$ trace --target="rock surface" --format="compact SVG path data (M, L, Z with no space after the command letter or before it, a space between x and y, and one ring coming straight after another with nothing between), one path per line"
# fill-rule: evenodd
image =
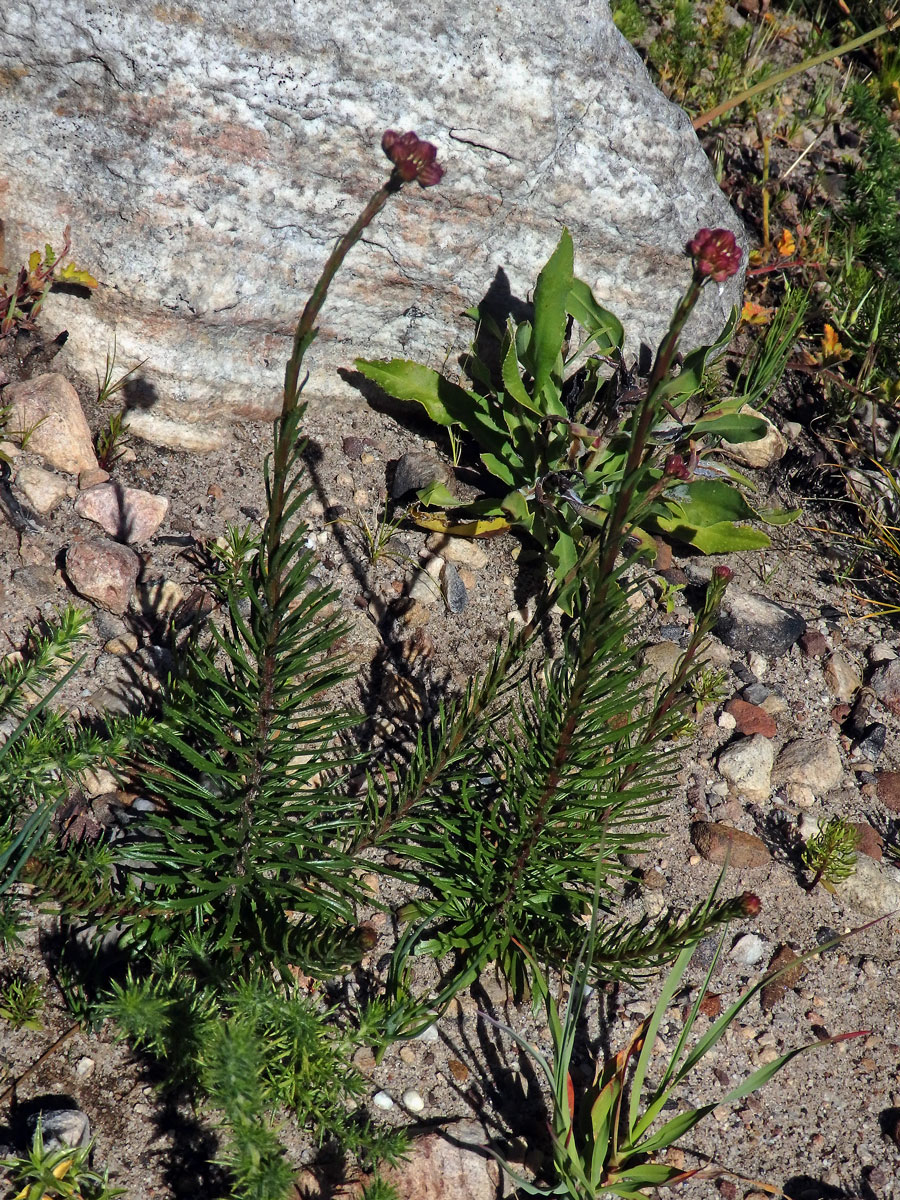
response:
M51 1109L47 1108L29 1115L26 1123L29 1133L32 1137L40 1123L44 1148L49 1151L67 1147L83 1147L89 1144L91 1133L90 1120L86 1114L78 1109L70 1108Z
M900 908L900 875L892 868L884 866L865 856L857 856L855 872L847 878L832 884L833 893L841 900L860 912L872 917L879 917L897 913Z
M83 470L97 468L97 461L90 432L76 390L62 374L50 373L22 382L11 384L3 390L3 404L10 407L9 428L21 434L28 433L27 446L29 451L41 455L49 465L59 470L76 475Z
M140 561L135 553L127 547L103 538L77 540L71 545L66 554L66 574L77 592L112 612L122 614L127 609L140 569Z
M145 542L158 530L168 511L169 500L165 497L113 483L100 483L82 492L75 503L75 510L79 515L100 525L106 532L120 541L137 544Z
M749 800L761 802L768 800L771 790L771 777L774 760L774 750L772 742L762 734L758 733L739 740L725 747L719 754L718 763L719 772L733 786L735 790Z
M796 739L784 747L779 754L772 773L772 781L776 784L797 784L807 787L816 795L830 791L841 783L843 776L843 766L839 750L835 742L825 737L813 739Z
M32 464L25 464L18 469L15 482L16 488L24 497L29 506L37 512L43 514L51 512L62 500L66 495L68 485L59 475Z
M44 312L72 334L62 357L91 379L114 328L122 363L147 359L129 391L164 417L273 414L291 327L331 245L387 174L379 143L384 128L410 129L437 143L446 174L441 186L426 194L414 189L380 215L373 233L356 249L323 314L308 393L321 402L360 401L334 373L356 355L421 357L438 366L466 348L472 330L457 314L486 296L520 307L566 224L577 246L577 270L624 323L631 351L658 343L690 272L683 247L701 226L739 228L684 113L655 90L639 57L616 31L606 1L580 8L555 0L503 10L466 0L452 11L380 0L352 12L335 0L192 6L64 0L52 7L22 0L5 11L0 43L2 145L0 159L8 260L17 261L46 240L58 246L66 220L72 223L75 258L102 281L92 300L52 295ZM740 278L707 290L682 346L713 338L742 292Z

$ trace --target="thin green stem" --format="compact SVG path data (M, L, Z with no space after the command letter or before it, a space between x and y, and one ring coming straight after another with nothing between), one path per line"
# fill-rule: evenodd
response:
M656 356L644 400L635 414L623 479L612 514L606 525L603 555L598 576L603 589L612 575L616 558L621 545L623 532L633 505L640 476L644 468L648 437L660 405L662 385L670 374L677 350L678 342L688 317L696 304L703 285L703 278L695 271L687 290L678 305Z
M274 611L281 587L281 566L274 560L282 539L282 523L289 462L296 436L296 422L292 420L296 412L302 390L301 373L304 356L316 335L315 323L326 297L331 283L347 254L360 239L365 230L385 205L389 197L399 191L404 183L395 169L387 181L371 198L352 226L340 239L325 264L299 319L295 330L292 353L286 365L282 411L277 428L272 463L272 489L266 533L266 559L269 570L266 587L270 611Z
M896 19L892 19L872 30L834 49L830 49L776 73L694 118L692 124L696 131L748 100L786 81L794 76L831 60L842 57L891 32L896 28Z

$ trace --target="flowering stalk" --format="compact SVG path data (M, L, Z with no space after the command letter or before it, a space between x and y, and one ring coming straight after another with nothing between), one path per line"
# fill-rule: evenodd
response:
M296 443L299 417L299 400L306 379L300 380L303 359L317 332L315 324L332 281L347 255L392 195L400 191L404 183L417 182L423 188L437 184L443 176L443 169L436 161L437 150L431 143L421 140L411 131L402 135L388 129L382 139L382 148L393 164L389 177L379 190L375 192L355 222L341 238L328 258L296 325L292 353L286 365L282 411L276 427L266 539L266 556L269 566L267 597L272 608L280 589L280 567L273 562L281 541L289 462Z
M679 340L687 320L698 300L703 287L709 279L721 284L740 270L742 255L732 232L722 229L710 230L704 227L685 248L693 261L692 277L685 293L677 305L666 334L658 350L648 383L646 396L634 414L623 480L609 522L600 575L601 579L611 577L619 547L618 533L625 525L631 515L640 475L646 465L649 434L663 400L662 389L669 377L675 360ZM677 464L672 462L672 475L677 474Z

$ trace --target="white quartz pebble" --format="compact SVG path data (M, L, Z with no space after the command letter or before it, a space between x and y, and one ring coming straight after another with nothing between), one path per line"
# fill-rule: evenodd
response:
M425 1106L424 1098L414 1089L408 1089L403 1093L402 1102L405 1108L411 1113L416 1114L422 1112Z

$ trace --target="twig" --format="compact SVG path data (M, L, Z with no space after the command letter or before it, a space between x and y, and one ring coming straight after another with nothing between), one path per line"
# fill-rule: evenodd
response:
M15 1095L16 1090L21 1083L47 1061L56 1051L76 1034L81 1031L80 1023L76 1023L63 1034L46 1050L21 1074L15 1080L0 1096L0 1105L4 1104L11 1095Z

